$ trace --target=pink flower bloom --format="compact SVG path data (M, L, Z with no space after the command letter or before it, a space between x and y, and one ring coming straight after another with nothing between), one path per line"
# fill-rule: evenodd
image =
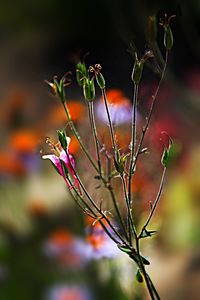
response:
M57 170L59 174L63 177L69 189L72 189L75 185L78 189L81 194L81 191L79 183L75 173L75 162L72 156L69 152L68 147L69 149L69 144L71 139L67 136L67 147L65 151L61 146L60 143L54 144L48 139L47 142L52 148L52 150L53 154L43 155L42 158L45 159L49 159L53 164Z

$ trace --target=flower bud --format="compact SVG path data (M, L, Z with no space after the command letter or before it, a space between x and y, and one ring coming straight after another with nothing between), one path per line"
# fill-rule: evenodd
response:
M163 21L162 18L160 24L164 29L164 45L166 49L167 50L171 50L171 49L173 46L173 35L170 25L171 18L172 19L176 17L175 15L171 15L169 18L166 13Z
M104 89L105 87L105 80L101 72L98 72L96 75L96 80L98 85L100 89Z
M164 31L165 29L164 36L164 45L167 50L171 50L171 49L173 46L173 34L169 24L168 24L164 26Z
M117 172L121 174L123 174L123 172L124 172L127 160L127 156L129 155L122 155L121 157L119 150L117 150L116 155L116 157L114 159L114 164Z
M87 101L93 101L95 97L95 90L94 81L93 79L91 80L87 78L84 81L83 86L83 90L84 96Z
M143 60L139 60L136 58L134 66L132 73L132 76L131 77L133 82L138 85L141 80L143 69L144 62Z
M59 130L57 131L58 137L58 139L60 143L62 148L65 149L67 149L68 145L68 141L65 130Z
M76 66L76 80L77 78L78 85L82 87L84 83L84 79L87 77L87 71L85 63L83 63L79 62Z

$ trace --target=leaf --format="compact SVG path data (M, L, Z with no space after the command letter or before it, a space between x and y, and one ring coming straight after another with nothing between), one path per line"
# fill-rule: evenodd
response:
M150 263L145 257L141 256L142 260L144 265L150 265Z
M125 245L121 244L118 244L117 246L121 251L130 254L128 253L132 253L132 249L131 249Z
M144 229L146 230L143 230L141 235L140 238L152 237L152 236L156 234L157 231L153 230L147 231L149 230Z

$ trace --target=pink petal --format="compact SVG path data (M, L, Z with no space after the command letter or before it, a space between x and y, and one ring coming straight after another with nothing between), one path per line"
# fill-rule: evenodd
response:
M43 155L42 158L45 159L49 159L57 168L62 175L63 170L62 172L62 168L60 160L55 154L50 154L48 155Z

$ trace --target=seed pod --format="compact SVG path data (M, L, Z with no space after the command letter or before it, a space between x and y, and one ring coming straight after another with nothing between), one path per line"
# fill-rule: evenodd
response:
M100 89L104 89L105 87L105 80L101 72L98 72L96 75L96 79L97 83L100 88Z
M95 97L95 91L94 80L91 80L87 78L84 81L83 87L83 91L85 99L88 101L93 101Z
M171 28L169 24L168 24L164 26L165 33L164 34L164 43L165 47L167 50L171 50L171 49L173 46L173 34Z

